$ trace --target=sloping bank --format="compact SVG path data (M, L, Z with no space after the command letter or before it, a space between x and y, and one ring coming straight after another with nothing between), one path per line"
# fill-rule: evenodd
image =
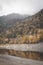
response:
M28 59L26 59L18 57L6 55L0 55L0 65L43 65L43 61L39 61Z

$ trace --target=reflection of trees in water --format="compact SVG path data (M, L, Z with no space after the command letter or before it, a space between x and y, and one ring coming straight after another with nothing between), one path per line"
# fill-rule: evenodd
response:
M39 60L43 60L43 53L36 52L28 51L21 51L9 50L5 49L7 50L3 49L0 49L0 54L6 54L14 56L22 57L26 58Z

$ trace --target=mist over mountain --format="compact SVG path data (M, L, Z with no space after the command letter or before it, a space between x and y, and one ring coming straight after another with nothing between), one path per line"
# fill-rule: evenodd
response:
M1 16L0 18L0 22L1 22L5 23L3 22L8 23L8 20L10 23L10 20L14 20L15 23L15 20L21 20L27 17L29 15L22 15L15 13L13 13L5 16ZM12 21L12 23L13 23L13 22Z
M7 29L14 25L15 23L19 21L19 22L26 18L28 15L22 15L15 13L10 14L5 16L0 16L0 33L2 29L4 32L4 29Z

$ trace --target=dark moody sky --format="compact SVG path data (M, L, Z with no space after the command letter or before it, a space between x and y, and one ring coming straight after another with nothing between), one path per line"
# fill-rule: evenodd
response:
M42 9L43 9L43 0L0 0L0 16L5 15L12 13L27 14L31 15L37 12Z

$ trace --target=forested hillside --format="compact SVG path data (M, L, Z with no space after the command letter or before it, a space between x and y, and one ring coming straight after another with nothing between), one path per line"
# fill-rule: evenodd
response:
M9 22L8 23L6 23L6 26L5 23L1 24L2 22L0 21L0 30L2 31L0 32L0 45L1 43L12 43L13 44L14 43L14 44L22 44L22 43L25 44L25 43L28 43L29 44L29 43L38 43L38 42L43 42L43 10L40 11L34 15L32 15L33 16L27 17L21 20L21 19L18 20L18 19L15 20L15 19L11 19L10 21L11 21L12 26L9 24ZM5 28L3 27L3 24L4 24ZM14 21L17 23L14 23ZM6 27L8 28L6 29ZM20 22L20 21L22 21ZM2 30L2 29L4 29ZM5 30L3 31L3 30ZM1 20L1 19L0 19Z

